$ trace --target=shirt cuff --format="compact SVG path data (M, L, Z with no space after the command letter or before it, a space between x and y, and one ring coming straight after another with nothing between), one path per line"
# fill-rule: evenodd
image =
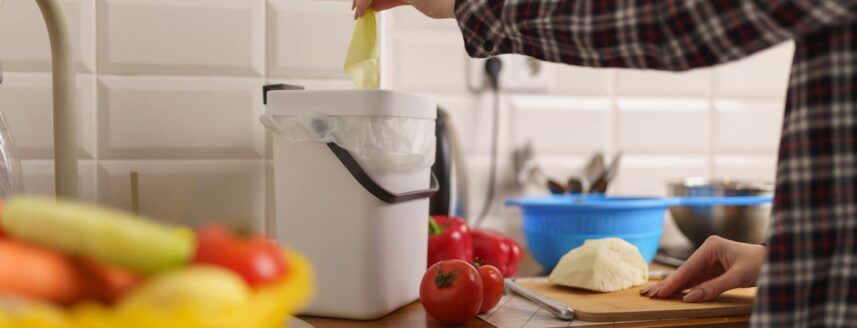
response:
M505 32L502 21L502 17L505 0L455 0L455 15L463 36L465 48L468 54L472 57L482 58L496 55L501 53L501 48L506 41Z

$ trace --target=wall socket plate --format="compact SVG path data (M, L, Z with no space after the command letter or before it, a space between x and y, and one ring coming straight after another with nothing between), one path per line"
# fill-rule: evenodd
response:
M501 91L520 92L547 92L553 84L554 73L552 67L541 61L531 57L520 55L502 55L498 56L502 63L499 82ZM468 62L468 85L471 91L477 92L488 89L488 84L485 71L485 59L472 58Z

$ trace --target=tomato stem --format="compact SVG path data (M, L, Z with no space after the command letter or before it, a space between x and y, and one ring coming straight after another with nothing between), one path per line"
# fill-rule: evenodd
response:
M452 284L452 283L456 278L456 274L461 270L455 269L447 273L443 273L442 266L438 264L438 273L435 278L435 282L438 288L444 288Z

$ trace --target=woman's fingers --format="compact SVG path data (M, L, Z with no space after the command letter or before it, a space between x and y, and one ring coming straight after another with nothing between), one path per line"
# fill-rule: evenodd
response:
M353 0L352 10L355 10L355 19L364 15L367 9L371 6L374 10L379 11L385 10L399 6L407 4L405 1L401 0Z
M371 4L372 6L372 0L354 0L352 9L355 10L355 19L364 15L367 9Z
M653 297L666 297L678 292L682 291L682 287L689 284L705 273L708 267L714 252L711 252L711 247L707 241L683 264L673 273L666 278L661 283L662 287L650 294Z
M649 297L652 293L656 291L662 286L662 281L658 283L652 284L645 287L639 291L640 295Z
M733 267L732 269L719 276L707 281L701 283L695 287L691 288L687 294L682 298L686 302L703 302L712 300L724 292L734 288L742 287L744 283L746 274L744 271Z
M395 0L375 0L373 3L373 8L378 11L381 11L407 4L405 1Z

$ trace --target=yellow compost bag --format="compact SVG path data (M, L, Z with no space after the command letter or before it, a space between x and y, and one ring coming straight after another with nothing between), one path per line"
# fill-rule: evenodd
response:
M358 19L355 25L351 42L345 62L344 69L345 73L353 80L355 87L362 89L377 89L379 86L380 75L379 54L379 49L377 37L377 28L375 14L374 10L370 7L363 16Z

